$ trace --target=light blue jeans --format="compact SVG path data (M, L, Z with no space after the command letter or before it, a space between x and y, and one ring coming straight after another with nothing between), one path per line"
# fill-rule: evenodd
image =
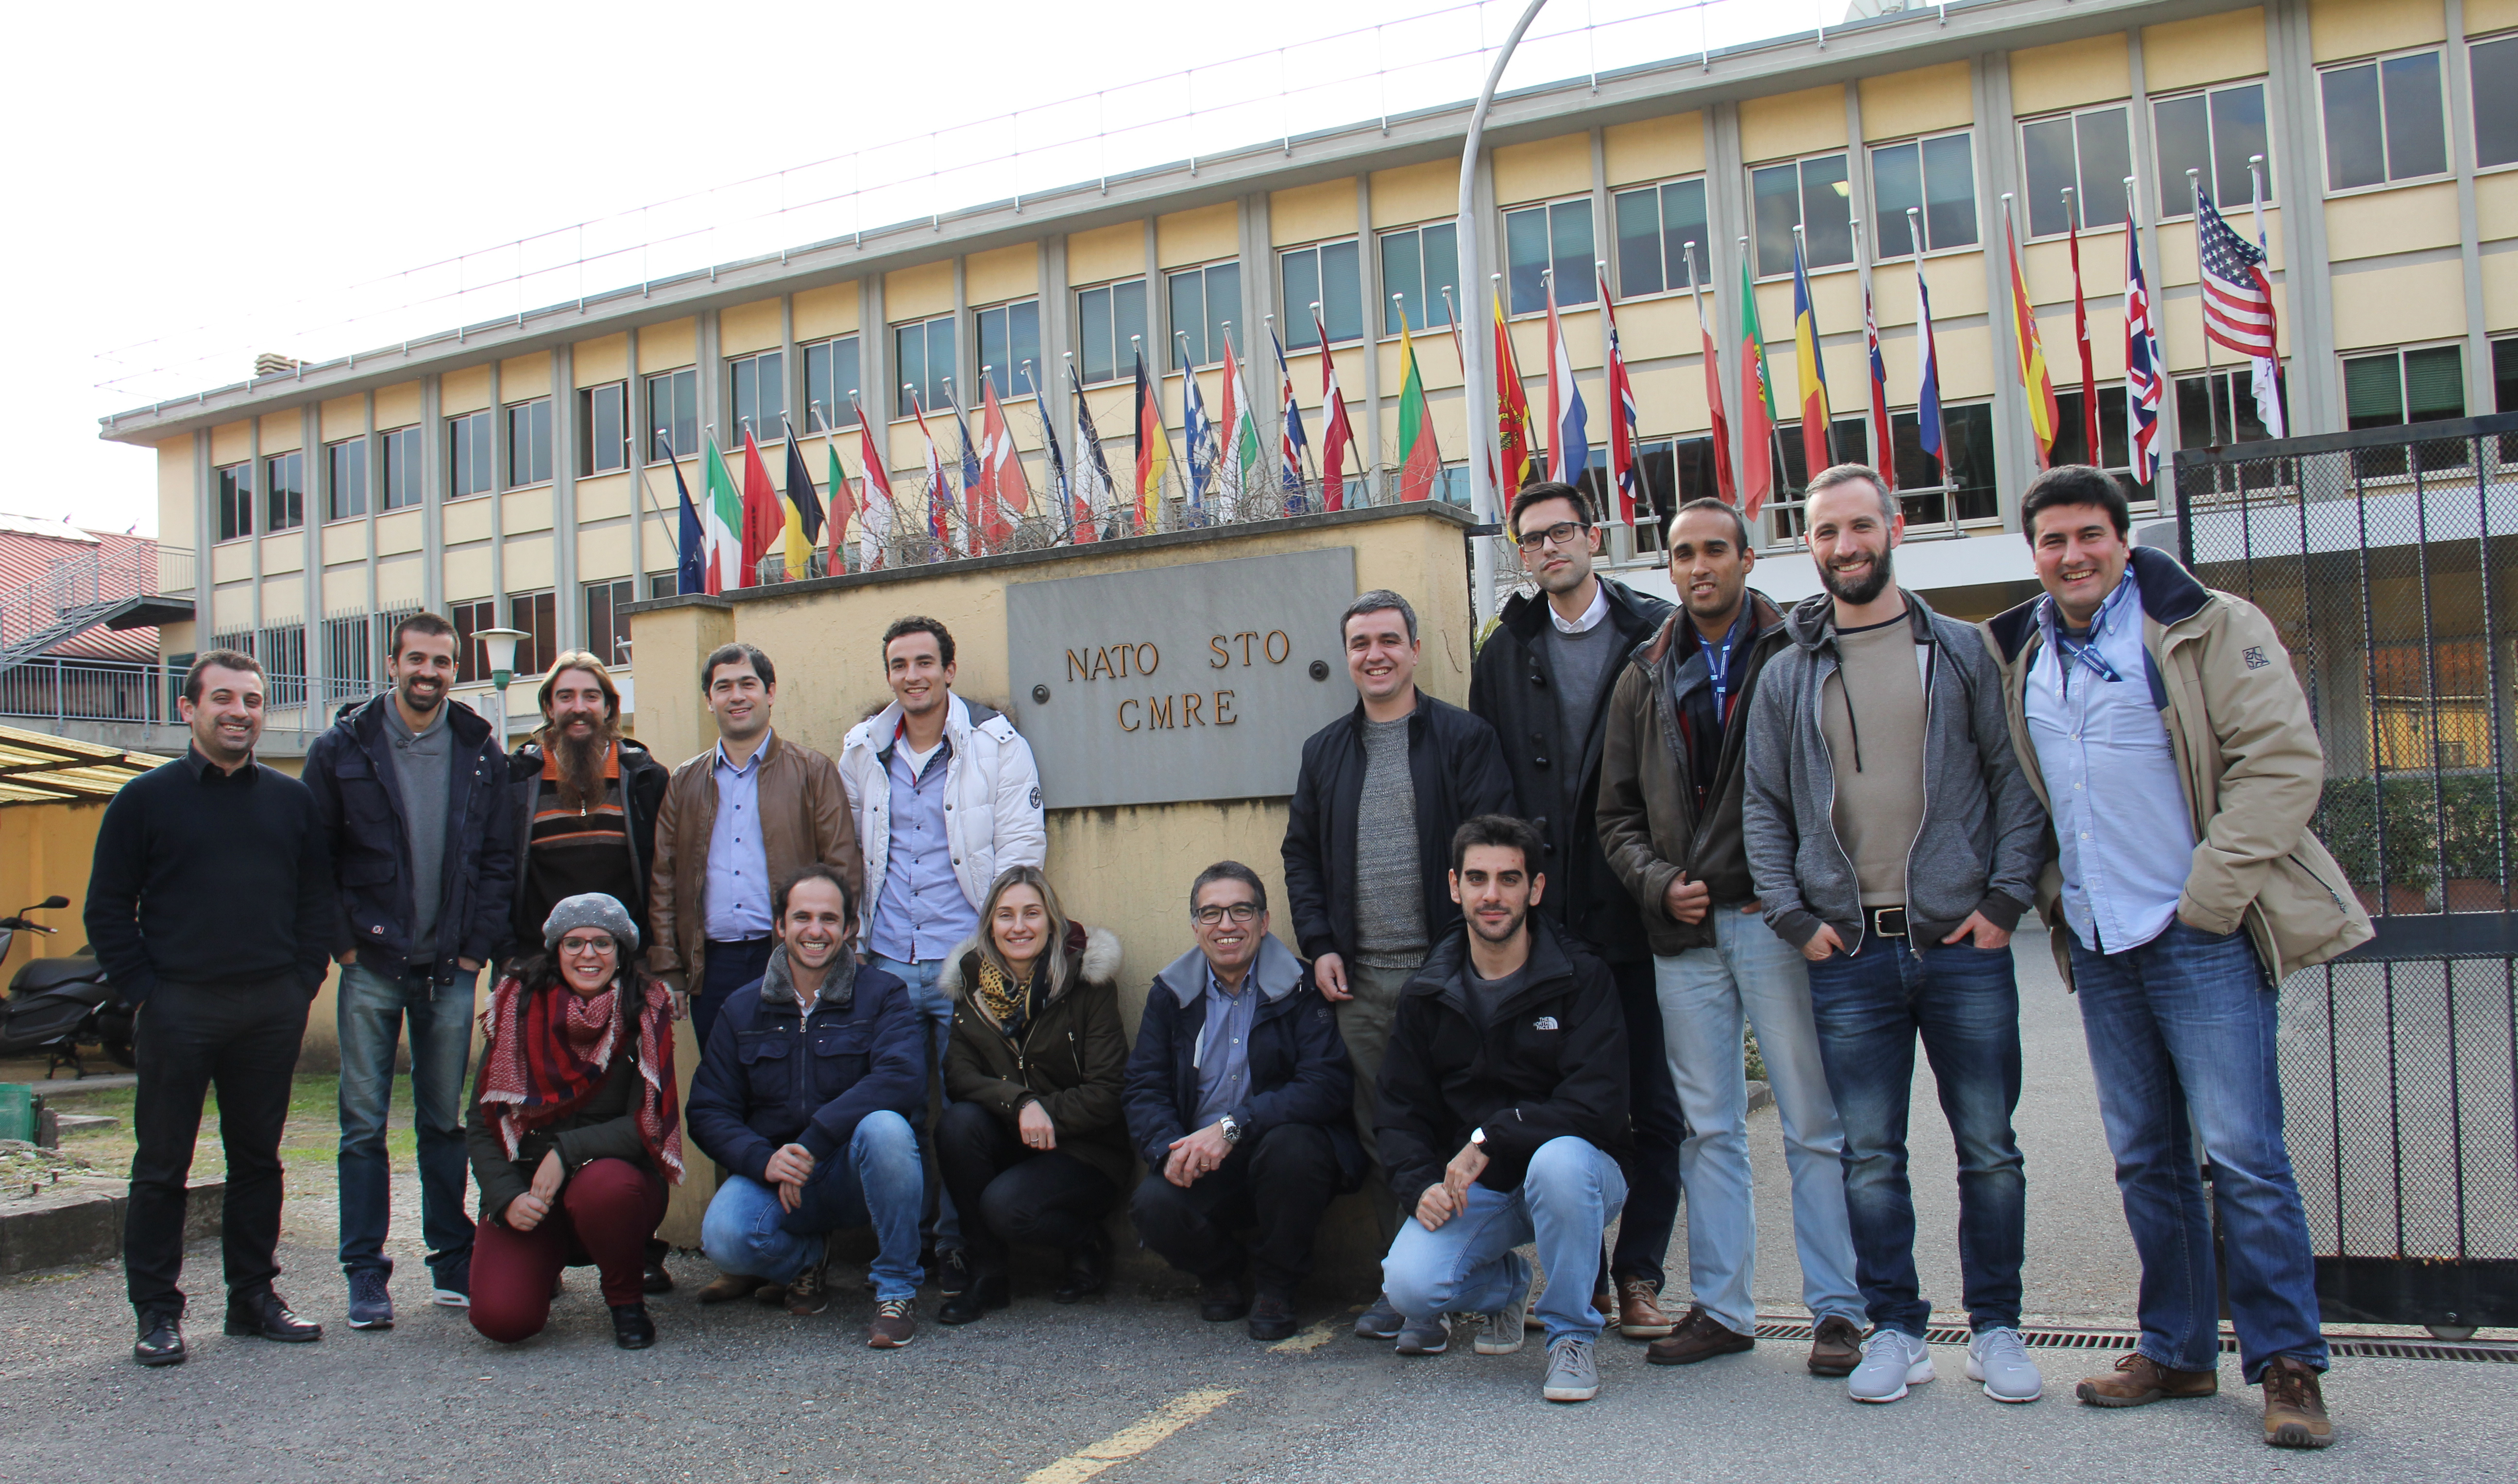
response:
M821 1161L804 1187L803 1204L793 1213L782 1209L776 1186L734 1174L716 1192L703 1218L702 1243L705 1253L720 1271L785 1284L822 1254L826 1234L839 1228L871 1225L879 1251L870 1271L879 1300L914 1298L920 1279L917 1222L923 1186L917 1138L905 1118L885 1109L865 1116L854 1130L845 1157Z
M1804 958L1753 912L1724 906L1710 912L1715 944L1655 958L1656 985L1671 1076L1690 1132L1681 1146L1680 1170L1685 1191L1691 1287L1694 1300L1734 1333L1754 1334L1755 1206L1746 1133L1747 1082L1743 1062L1743 1021L1756 1032L1784 1134L1804 1302L1814 1318L1843 1317L1861 1327L1866 1317L1857 1286L1842 1166L1843 1133L1818 1049Z
M456 972L448 982L414 984L387 978L354 962L341 971L336 1000L339 1053L338 1109L341 1136L337 1158L341 1263L347 1273L375 1268L390 1275L393 1263L382 1251L389 1225L391 1166L386 1144L397 1049L407 1027L411 1046L412 1101L421 1191L421 1232L437 1286L464 1290L475 1226L465 1210L469 1170L464 1132L466 1072L479 973Z
M911 1005L928 1021L930 1029L931 1076L938 1091L939 1109L952 1101L944 1091L943 1062L950 1036L953 1003L937 986L944 960L905 961L872 954L870 962L901 979L907 987ZM932 1210L923 1215L922 1224L937 1252L961 1250L964 1245L958 1213L933 1154L936 1140L927 1139L927 1188L932 1197Z
M1623 1209L1628 1188L1615 1161L1584 1139L1563 1135L1542 1145L1532 1158L1520 1187L1509 1194L1475 1183L1466 1192L1466 1208L1430 1232L1412 1217L1403 1223L1384 1264L1384 1291L1395 1307L1413 1322L1453 1313L1495 1313L1517 1296L1531 1283L1530 1265L1512 1249L1535 1241L1540 1264L1550 1274L1577 1275L1576 1281L1549 1284L1535 1305L1550 1343L1569 1335L1596 1342L1601 1329L1600 1315L1589 1303L1591 1285L1581 1278L1598 1271L1605 1226Z

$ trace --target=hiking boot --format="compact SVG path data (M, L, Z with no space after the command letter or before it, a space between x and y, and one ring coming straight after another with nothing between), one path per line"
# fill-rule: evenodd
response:
M2335 1439L2322 1394L2321 1372L2295 1357L2286 1355L2273 1358L2260 1378L2265 1399L2264 1424L2266 1444L2278 1447L2323 1449Z
M911 1344L916 1333L915 1298L884 1299L878 1303L875 1316L869 1328L868 1346L876 1348L899 1348Z
M364 1268L350 1274L348 1279L349 1296L347 1323L352 1330L389 1330L393 1328L394 1314L388 1286L389 1274L385 1269Z
M1543 1399L1553 1402L1578 1402L1591 1400L1599 1391L1593 1341L1568 1334L1552 1341L1548 1347L1548 1365L1542 1388Z
M1653 1339L1671 1335L1675 1326L1659 1304L1657 1286L1647 1279L1627 1279L1618 1284L1619 1299L1617 1321L1620 1334L1627 1338Z
M1250 1313L1252 1298L1250 1288L1237 1275L1201 1280L1198 1293L1200 1319L1212 1323L1223 1323L1242 1319Z
M826 1261L816 1260L803 1267L786 1287L784 1298L785 1308L790 1315L801 1318L820 1314L828 1308L827 1270Z
M1526 1267L1521 1266L1518 1255L1508 1257L1508 1298L1502 1308L1484 1314L1484 1327L1473 1342L1475 1352L1482 1355L1515 1354L1522 1346L1525 1338L1524 1328L1532 1294L1533 1281Z
M1841 1377L1850 1374L1861 1358L1861 1326L1843 1316L1830 1316L1817 1321L1806 1364L1811 1374L1829 1377Z
M699 1290L697 1300L703 1304L718 1304L746 1296L764 1286L764 1280L750 1275L723 1273Z
M639 1350L652 1346L656 1338L656 1331L645 1304L640 1302L627 1305L609 1305L618 1347L627 1350Z
M1353 1332L1357 1338L1387 1341L1396 1339L1407 1321L1393 1305L1385 1293L1380 1294L1355 1321Z
M2122 1408L2138 1406L2164 1399L2203 1398L2217 1395L2218 1371L2185 1371L2167 1367L2137 1351L2120 1359L2108 1374L2080 1380L2074 1389L2079 1402L2105 1408Z
M1755 1347L1755 1336L1741 1334L1714 1319L1702 1305L1693 1305L1669 1336L1647 1346L1646 1360L1655 1365L1688 1365L1717 1356L1748 1351Z
M977 1278L963 1293L946 1295L937 1315L938 1322L949 1327L977 1321L986 1311L1011 1306L1010 1280L1002 1275Z
M1297 1325L1289 1295L1262 1292L1257 1293L1250 1307L1246 1322L1249 1335L1255 1340L1274 1342L1291 1337L1296 1333Z
M1976 1333L1970 1343L1965 1372L1968 1379L1979 1382L1985 1395L1997 1401L2016 1404L2035 1401L2042 1396L2042 1375L2027 1354L2024 1342L2016 1328L1996 1327Z
M1892 1329L1876 1329L1861 1344L1862 1359L1848 1377L1847 1389L1853 1400L1869 1403L1891 1403L1906 1396L1911 1385L1932 1381L1936 1374L1929 1351L1923 1339Z
M1441 1354L1447 1349L1450 1337L1448 1316L1436 1315L1421 1319L1406 1319L1395 1340L1394 1353L1409 1356L1421 1356Z

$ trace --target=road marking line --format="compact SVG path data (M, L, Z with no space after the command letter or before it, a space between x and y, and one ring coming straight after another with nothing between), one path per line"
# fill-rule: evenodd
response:
M1166 1403L1138 1422L1028 1474L1022 1484L1081 1484L1117 1463L1142 1455L1194 1421L1214 1412L1238 1393L1235 1388L1210 1387L1189 1392Z
M1308 1353L1318 1350L1328 1342L1336 1331L1347 1322L1343 1315L1326 1319L1294 1336L1268 1346L1272 1353Z

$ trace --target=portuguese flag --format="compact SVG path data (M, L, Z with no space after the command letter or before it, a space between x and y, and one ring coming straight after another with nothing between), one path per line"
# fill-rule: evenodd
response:
M1441 475L1442 462L1430 419L1419 367L1407 322L1402 318L1402 348L1403 383L1399 403L1400 489L1403 502L1429 499Z
M1754 520L1773 490L1775 411L1751 267L1744 255L1741 279L1743 335L1741 360L1742 386L1740 490L1744 517Z

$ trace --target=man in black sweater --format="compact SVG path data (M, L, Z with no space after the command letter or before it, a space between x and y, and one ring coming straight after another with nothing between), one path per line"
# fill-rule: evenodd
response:
M135 1359L152 1367L184 1361L182 1267L187 1182L206 1090L216 1085L228 1174L222 1230L229 1297L225 1333L294 1342L321 1339L322 1327L299 1320L274 1291L282 1193L279 1147L309 1004L325 978L334 906L326 837L307 786L253 760L264 718L266 680L259 662L232 650L202 653L186 676L181 710L194 738L186 755L127 784L108 806L98 836L83 921L102 966L138 1012L134 1159L124 1235L127 1290L139 1320Z

